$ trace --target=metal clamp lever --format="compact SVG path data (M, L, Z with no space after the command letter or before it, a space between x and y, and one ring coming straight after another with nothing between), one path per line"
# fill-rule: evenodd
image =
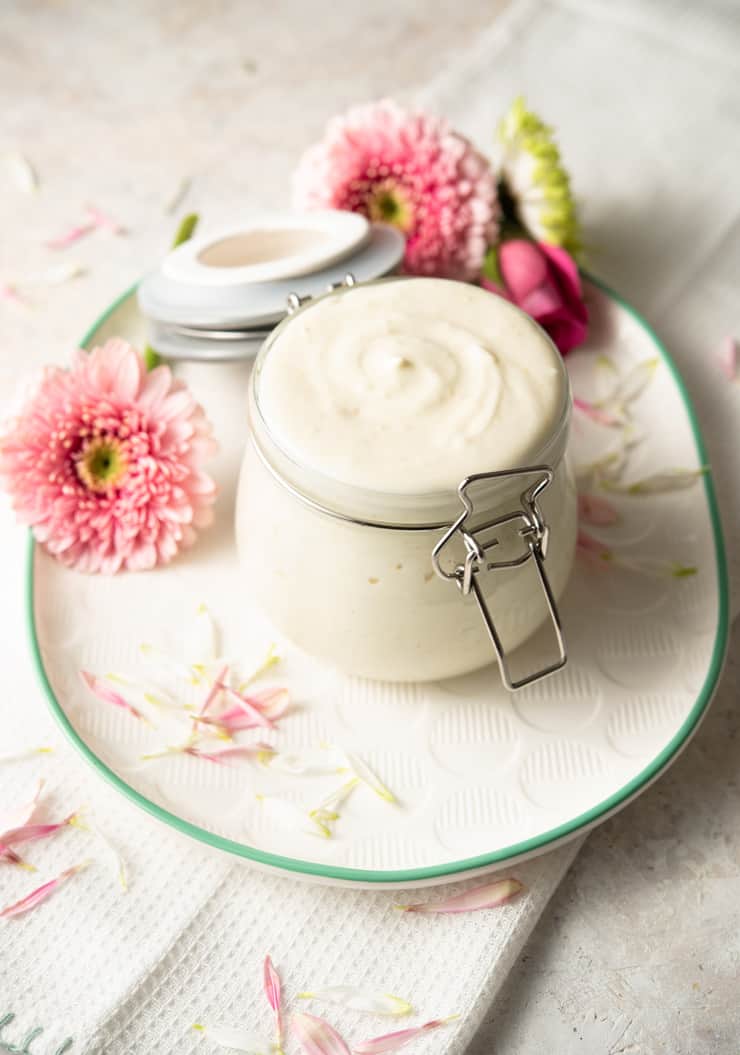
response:
M554 478L551 467L541 465L472 475L463 480L457 489L465 510L433 548L432 561L435 572L443 579L454 581L465 597L472 593L477 603L495 652L504 686L512 692L560 670L567 661L567 651L558 610L544 566L549 540L549 529L538 506L538 498ZM554 630L559 657L550 664L512 681L508 660L479 580L481 574L499 569L520 567L531 559L534 563L539 582L545 597L548 614ZM482 481L504 481L532 475L537 477L534 483L521 493L519 509L480 524L471 530L466 524L474 512L473 502L468 493L468 487ZM517 533L526 544L523 553L509 560L491 560L487 552L500 544L497 529L508 524L519 524ZM465 561L450 571L444 570L439 555L458 533L462 539L466 551ZM493 531L493 536L485 538Z

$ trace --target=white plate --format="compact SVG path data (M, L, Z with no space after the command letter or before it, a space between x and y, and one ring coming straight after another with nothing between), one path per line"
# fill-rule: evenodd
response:
M214 469L223 486L216 524L187 555L163 570L114 578L88 577L63 569L36 547L29 564L29 602L34 646L52 710L79 751L132 802L188 836L257 865L334 883L416 885L472 875L545 850L596 825L637 795L670 764L697 728L719 678L727 637L727 593L723 548L711 476L707 474L686 490L650 497L618 496L620 525L600 532L622 554L698 567L692 577L646 575L607 565L596 571L578 562L561 609L571 657L563 673L512 696L503 691L494 668L442 683L418 686L371 683L340 676L286 645L274 683L287 684L297 705L276 733L275 745L290 750L332 741L361 756L396 794L401 805L388 804L363 786L353 792L330 840L297 830L256 796L271 794L309 809L344 778L337 776L275 776L250 761L228 767L180 756L142 765L140 755L173 740L172 730L153 731L89 695L80 684L79 668L100 672L142 669L137 644L152 641L188 659L185 642L198 604L204 601L223 623L226 653L256 658L277 635L249 605L248 583L239 583L232 531L233 490L244 437L246 364L190 364L180 369L210 412L224 448ZM634 421L646 435L632 451L624 476L630 480L670 468L700 469L706 457L686 392L669 358L644 323L609 292L589 281L586 292L593 320L589 344L570 359L576 394L608 381L598 356L607 352L622 372L648 357L660 358L653 380L633 405ZM139 340L143 325L131 293L115 304L85 339L89 345L115 333ZM610 433L576 414L573 436L576 460L587 460Z

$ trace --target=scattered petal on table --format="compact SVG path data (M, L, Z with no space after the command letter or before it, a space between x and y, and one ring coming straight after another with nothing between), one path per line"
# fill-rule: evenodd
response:
M0 860L5 862L30 871L36 871L36 867L24 861L10 846L0 845Z
M218 1024L212 1026L195 1023L192 1028L207 1035L208 1039L218 1046L247 1055L272 1055L273 1047L271 1042L260 1037L246 1028L234 1027Z
M31 194L37 190L39 184L37 172L32 164L26 156L18 152L11 152L5 156L6 167L17 188L24 193Z
M221 633L216 621L207 605L201 603L197 608L195 618L187 636L187 655L192 658L191 665L195 667L204 666L216 660L221 654Z
M619 519L619 513L611 501L599 495L586 493L578 495L578 522L596 526L607 526L616 523Z
M96 676L82 669L80 675L83 681L91 692L100 700L128 712L133 716L147 725L151 724L144 714L125 699L123 695L106 683L104 679Z
M356 776L365 784L377 795L383 799L391 803L396 803L397 800L393 793L383 784L377 776L363 760L356 755L345 751L344 755L349 766Z
M192 184L191 178L186 176L181 179L176 188L166 202L164 211L168 214L174 213L179 207L187 196Z
M524 890L523 884L516 879L509 878L501 880L495 880L469 889L462 893L443 900L399 906L403 911L424 914L450 914L496 908L508 902Z
M86 868L90 862L86 861L66 869L55 878L47 882L33 891L24 898L0 911L0 918L13 918L33 909L43 902L51 895L64 883L73 876Z
M650 495L666 493L691 487L702 476L709 470L707 465L697 470L679 469L653 474L638 480L626 483L614 480L602 480L602 487L613 492L634 495Z
M0 299L18 307L28 309L30 306L26 299L12 283L0 283Z
M26 800L15 807L11 807L0 814L0 843L5 841L5 834L10 830L22 827L30 822L36 810L45 783L43 778L38 778L31 796Z
M113 866L113 871L116 879L124 893L128 893L128 880L126 870L125 862L118 848L97 825L91 823L89 826L91 831L95 836L105 847L109 858Z
M77 261L69 260L64 261L31 277L31 281L38 285L49 286L57 286L79 277L85 274L86 269L82 264Z
M339 985L298 993L298 997L302 999L313 999L343 1006L350 1009L372 1013L379 1015L396 1016L400 1017L412 1013L413 1009L411 1004L399 997L380 991L376 991L344 985Z
M305 1055L350 1055L349 1048L343 1039L329 1023L318 1017L303 1013L294 1013L291 1017L291 1028L299 1042Z
M243 696L266 717L272 721L278 720L284 716L290 705L290 693L286 688L276 687L255 692Z
M24 748L0 755L0 764L22 761L35 756L51 754L55 751L52 746L42 745L43 746Z
M85 223L73 225L65 229L62 233L47 240L45 244L48 248L58 250L66 249L94 231L96 225L91 221Z
M264 990L268 1001L275 1014L276 1036L277 1047L282 1047L283 1039L283 1030L281 984L279 975L269 955L265 958L263 969Z
M720 347L719 356L719 361L721 369L729 381L734 381L738 379L738 366L739 360L738 341L733 337L728 335L723 340Z
M441 1027L458 1017L454 1015L445 1018L432 1020L418 1027L414 1027L380 1036L367 1041L353 1044L353 1052L357 1055L382 1055L389 1052L395 1052L424 1034Z
M126 229L106 212L93 205L87 205L86 212L92 225L97 228L105 229L116 235L121 235L126 233Z
M47 824L29 824L5 831L0 838L3 845L12 846L24 843L38 841L49 837L65 827L78 826L78 813L72 813L61 821Z

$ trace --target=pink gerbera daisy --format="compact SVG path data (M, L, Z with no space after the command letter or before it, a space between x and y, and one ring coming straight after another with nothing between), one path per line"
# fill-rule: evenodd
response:
M407 240L403 269L406 273L470 280L479 276L487 246L495 240L499 211L494 174L488 161L465 138L450 129L445 120L422 113L405 111L391 100L356 107L329 122L324 138L304 153L294 177L294 201L297 208L330 208L360 212L373 221L388 223L402 230Z
M140 570L171 559L180 547L193 543L196 528L210 523L216 485L201 469L202 461L216 449L205 414L183 382L174 379L168 367L161 366L147 374L140 354L124 340L113 338L91 352L76 351L71 369L47 368L34 394L0 439L0 480L8 491L20 520L32 527L36 539L64 563L82 571L114 573L121 569Z

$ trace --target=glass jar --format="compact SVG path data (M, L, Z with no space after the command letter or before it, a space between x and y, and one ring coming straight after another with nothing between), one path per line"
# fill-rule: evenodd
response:
M283 442L265 410L262 388L265 366L276 344L300 316L307 315L328 298L353 297L352 288L335 290L306 304L293 305L293 313L269 337L258 356L250 382L248 404L250 432L241 473L237 505L236 534L246 587L278 629L301 648L325 662L354 675L390 681L436 680L470 672L497 659L506 688L517 688L562 667L567 657L556 606L570 574L576 538L576 492L565 454L571 403L567 375L557 350L551 358L562 398L535 447L518 464L468 476L455 487L418 493L363 487L319 471ZM510 653L549 621L548 656L531 670L510 662ZM368 285L442 281L429 279L388 279Z

